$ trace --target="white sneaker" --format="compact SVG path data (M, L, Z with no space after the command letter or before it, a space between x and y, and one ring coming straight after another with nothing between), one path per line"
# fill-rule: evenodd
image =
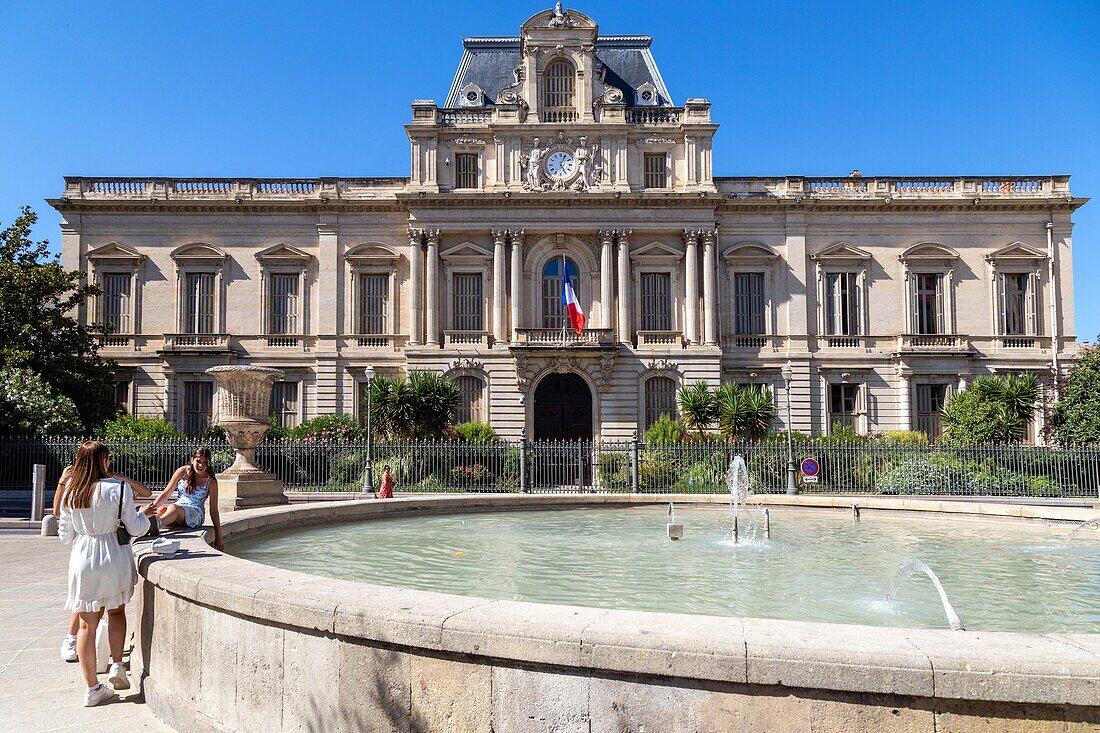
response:
M96 706L104 702L117 698L117 694L104 684L100 683L93 687L87 689L85 695L84 706L89 707Z
M61 659L66 662L74 662L78 661L77 644L76 636L71 635L67 635L61 644L60 655Z
M130 682L127 676L125 665L121 662L116 662L111 665L108 680L115 690L124 690L130 688Z

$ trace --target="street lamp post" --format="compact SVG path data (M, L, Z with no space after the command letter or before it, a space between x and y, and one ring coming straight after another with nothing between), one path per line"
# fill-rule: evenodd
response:
M791 394L791 385L793 377L793 369L788 362L782 367L781 372L785 384L787 416L786 425L788 457L787 482L787 494L792 495L798 494L795 477L795 470L793 450Z
M373 439L371 422L372 414L371 402L372 396L372 383L375 373L373 366L367 365L364 371L367 387L367 406L366 429L366 464L362 492L364 494L369 493L374 494L373 481L372 452Z

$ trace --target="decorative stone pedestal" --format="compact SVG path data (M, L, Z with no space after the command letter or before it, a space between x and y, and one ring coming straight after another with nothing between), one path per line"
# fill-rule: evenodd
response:
M254 451L270 424L268 420L270 395L273 383L285 377L283 372L275 369L245 366L218 366L205 371L217 378L218 386L214 424L221 426L226 432L230 445L237 451L234 463L224 472L217 474L219 499L219 508L228 511L239 509L288 503L283 484L277 477L262 470L254 464Z

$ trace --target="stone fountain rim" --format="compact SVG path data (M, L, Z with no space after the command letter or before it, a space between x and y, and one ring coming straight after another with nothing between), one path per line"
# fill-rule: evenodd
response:
M249 373L271 375L285 376L285 371L276 368L244 365L221 365L206 369L205 373L215 375L225 373Z
M183 536L184 560L166 561L143 555L139 566L145 580L187 602L247 617L258 623L405 647L429 654L454 654L621 674L918 697L1064 705L1092 705L1100 694L1100 634L967 632L600 609L461 596L333 579L271 567L211 550L200 530ZM721 495L470 495L462 496L413 496L384 501L322 502L233 512L222 522L226 541L311 524L403 514L478 509L509 509L680 503L726 503ZM892 508L904 511L980 514L994 518L1077 519L1088 510L919 500L893 500ZM768 496L768 504L849 508L854 498ZM891 503L862 497L857 503L868 509Z

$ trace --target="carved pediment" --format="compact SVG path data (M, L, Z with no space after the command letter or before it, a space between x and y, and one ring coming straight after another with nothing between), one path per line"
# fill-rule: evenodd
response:
M911 246L901 253L898 258L903 263L912 261L917 262L931 260L956 260L960 257L957 252L948 246L935 242L923 242Z
M681 259L684 255L683 251L664 243L658 241L654 241L632 250L629 256L632 261L638 261L642 262L651 261L675 261Z
M89 251L86 256L88 260L99 263L139 264L145 260L146 256L132 248L117 242L110 242Z
M202 242L188 243L171 251L171 258L178 263L183 262L193 262L200 261L220 264L224 262L228 256L225 251L211 244Z
M305 265L314 257L306 251L285 243L280 243L260 251L255 254L257 260L265 264L288 264Z
M1025 244L1021 242L1015 242L986 255L985 260L992 262L1018 261L1027 260L1046 259L1048 254L1044 251L1039 249Z
M824 248L810 255L811 260L818 261L850 260L869 261L872 257L870 253L846 242L841 241Z
M456 245L441 253L440 257L446 261L472 261L483 262L492 259L492 253L489 249L469 241L465 241Z
M752 262L774 263L780 259L780 254L770 247L760 242L743 242L731 245L722 255L722 259L730 264Z
M402 257L394 249L379 243L369 242L354 246L345 253L345 259L350 262L360 264L394 264Z

